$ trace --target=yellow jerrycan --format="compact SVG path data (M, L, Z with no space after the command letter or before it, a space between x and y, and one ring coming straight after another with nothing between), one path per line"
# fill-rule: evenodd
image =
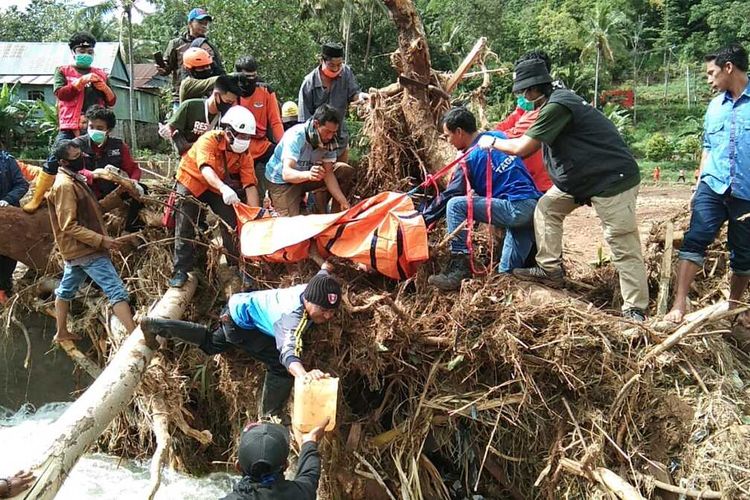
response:
M339 382L339 378L325 378L318 380L305 380L305 377L295 377L295 383L292 422L294 430L303 433L309 432L330 417L330 421L324 430L329 431L334 429L336 422L337 401Z

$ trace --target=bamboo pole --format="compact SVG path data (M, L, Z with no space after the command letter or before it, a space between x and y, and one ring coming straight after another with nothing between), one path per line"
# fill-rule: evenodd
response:
M13 498L38 499L53 499L79 458L84 454L117 415L129 404L154 353L146 344L139 326L124 342L103 372L94 382L66 411L50 428L35 457L24 469L32 471L38 479L30 489ZM156 305L152 313L156 316L177 319L181 317L196 290L198 280L191 274L188 282L181 288L170 288Z
M657 303L657 308L656 313L658 317L663 317L667 311L672 270L672 259L674 226L672 222L667 222L665 232L665 243L661 266L661 272Z

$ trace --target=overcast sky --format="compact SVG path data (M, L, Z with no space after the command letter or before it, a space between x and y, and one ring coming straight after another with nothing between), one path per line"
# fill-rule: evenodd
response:
M32 1L30 0L2 0L0 3L0 10L12 6L16 6L20 9L25 9L27 5ZM106 0L67 0L67 3L74 4L83 4L87 6L95 5L103 3ZM138 8L146 12L153 12L154 8L147 0L137 0L136 5ZM142 16L140 14L137 10L134 10L133 17L134 22L140 22Z

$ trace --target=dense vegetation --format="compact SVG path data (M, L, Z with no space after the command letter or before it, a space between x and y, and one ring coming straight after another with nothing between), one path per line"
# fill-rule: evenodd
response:
M700 118L708 95L701 68L703 54L733 40L750 46L750 1L720 0L415 0L429 38L433 66L439 70L453 70L479 36L486 36L495 56L488 60L488 67L508 67L522 51L542 47L552 56L555 75L588 99L608 89L636 87L636 116L627 111L623 130L640 158L655 161L692 160L701 123ZM395 30L380 0L149 0L108 0L96 7L71 6L63 0L33 0L24 12L14 7L5 9L0 27L0 41L64 41L74 30L87 29L102 41L128 40L128 12L141 21L132 24L133 56L136 62L148 62L154 51L163 49L170 38L185 30L187 9L204 5L215 18L210 33L229 63L248 52L258 59L263 77L274 87L282 100L295 99L299 83L314 64L320 41L335 39L347 44L347 58L364 87L380 87L394 80L389 55L397 46ZM488 98L490 119L497 118L511 107L510 75L495 74ZM480 82L467 80L465 91ZM687 101L687 82L691 84L691 101Z

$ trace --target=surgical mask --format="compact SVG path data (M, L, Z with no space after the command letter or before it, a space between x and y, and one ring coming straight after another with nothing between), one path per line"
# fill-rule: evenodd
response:
M248 150L250 143L250 139L240 139L230 132L231 142L230 146L233 152L241 154Z
M516 102L517 106L525 111L532 111L534 108L534 103L525 98L523 95L519 95Z
M90 68L93 62L93 55L89 54L75 54L74 58L75 60L75 66L79 68L85 69Z
M105 141L108 134L104 131L92 129L87 129L87 133L90 139L95 143L99 145L103 144Z
M327 68L328 67L324 64L321 66L323 74L327 77L333 79L339 76L339 75L342 71L343 68L341 68L337 71L333 71Z

